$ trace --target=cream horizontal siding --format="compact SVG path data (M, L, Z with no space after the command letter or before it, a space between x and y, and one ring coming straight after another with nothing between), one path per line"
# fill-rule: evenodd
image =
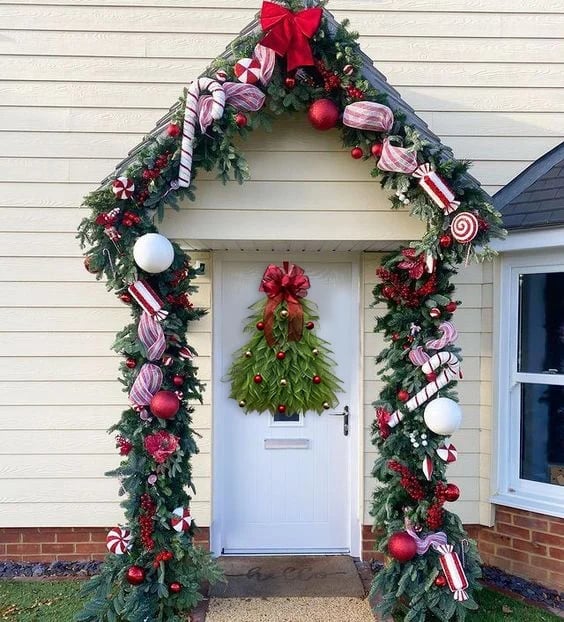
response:
M221 51L258 10L261 0L80 0L0 0L0 289L0 478L0 525L110 524L121 515L116 502L117 482L105 482L100 475L117 463L113 441L103 433L118 417L125 397L114 380L119 360L109 351L115 333L127 320L127 310L83 269L74 233L81 218L80 201L143 136L178 97L184 85ZM329 8L361 32L361 45L398 90L459 157L475 159L474 174L493 193L537 157L561 141L564 124L564 85L561 80L564 45L564 13L561 0L424 0L333 0ZM163 230L188 239L234 238L246 231L261 249L269 237L295 237L294 219L299 217L303 235L329 240L372 237L391 240L419 234L418 224L388 210L388 201L368 179L368 164L353 161L342 151L335 133L323 135L311 130L303 119L279 125L277 133L256 135L245 145L253 180L242 187L221 188L209 175L198 178L198 202L171 216ZM483 455L465 452L450 471L461 475L463 517L487 522L490 352L487 332L481 346L473 332L462 332L467 376L460 393L468 401L460 446L479 440ZM196 513L201 524L209 523L211 394L195 414L203 451L194 461L197 487ZM192 344L201 352L201 378L210 380L211 324L209 317L193 327ZM461 297L478 305L477 287L487 308L488 285L466 280L460 283ZM460 325L475 327L481 314L485 323L489 312L466 304L457 314ZM379 348L378 336L366 334L367 374L374 373L370 358ZM367 377L365 392L367 404L378 392L375 377ZM209 305L209 284L204 277L199 302ZM91 500L80 495L84 482L93 482ZM366 407L366 425L372 418L371 408ZM370 310L365 325L370 330Z

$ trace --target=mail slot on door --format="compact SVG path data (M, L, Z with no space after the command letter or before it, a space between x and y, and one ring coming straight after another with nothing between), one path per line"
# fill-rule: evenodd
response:
M297 438L281 439L264 439L264 449L310 449L310 439L301 439Z

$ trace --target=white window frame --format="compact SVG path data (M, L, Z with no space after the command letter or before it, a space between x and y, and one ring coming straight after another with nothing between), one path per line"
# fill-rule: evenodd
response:
M564 272L564 250L544 252L525 252L502 255L500 269L500 284L497 297L497 325L498 329L497 344L498 377L497 406L498 416L497 439L497 491L491 499L493 503L564 518L564 487L556 485L520 479L521 391L521 382L548 384L564 386L564 374L526 373L518 371L519 289L519 274Z

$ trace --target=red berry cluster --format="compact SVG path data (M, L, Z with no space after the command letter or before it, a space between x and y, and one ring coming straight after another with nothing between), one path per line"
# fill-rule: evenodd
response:
M488 231L489 229L489 224L486 219L482 218L481 216L477 216L478 224L478 231L481 232Z
M442 507L439 503L435 503L428 509L426 521L427 525L430 530L435 531L439 530L442 526L444 517L444 511Z
M193 308L193 304L190 299L187 293L182 293L178 295L170 294L169 293L166 297L167 302L182 307L189 309Z
M173 287L177 287L180 283L188 277L188 271L185 267L181 269L175 270L172 274L172 278L170 279L170 283Z
M329 91L335 90L341 87L341 78L334 72L329 69L322 60L316 59L315 64L316 68L319 72L324 81L324 88L326 92L331 92Z
M393 471L399 473L401 476L400 483L401 487L405 489L409 496L415 500L420 501L426 497L425 492L420 482L410 469L396 460L390 460L388 463L388 468Z
M383 268L379 268L376 272L378 277L385 283L380 292L384 298L395 301L398 304L403 304L408 307L415 308L421 306L422 300L436 291L436 275L432 274L426 282L419 288L412 289L410 282L405 280L405 274L399 274Z
M169 161L171 154L170 152L165 152L157 157L155 161L155 169L162 169L166 167Z
M130 453L133 448L133 445L130 440L127 439L121 435L116 436L116 447L118 447L120 451L119 452L121 456L126 456Z
M145 493L141 496L141 500L140 504L143 511L139 519L141 538L143 545L147 550L153 550L155 544L152 537L153 529L153 520L156 509L156 505L150 495Z
M122 223L124 226L129 227L139 224L141 221L141 217L137 214L131 211L126 211L123 216Z
M446 497L447 485L442 482L438 482L435 487L435 497L437 501L441 505L445 503L447 499Z
M357 100L363 100L364 98L364 94L362 90L357 87L353 85L350 85L346 87L346 91L349 98Z
M154 559L153 566L154 568L158 568L160 564L160 562L166 562L172 560L174 557L173 553L169 551L160 551L155 557L155 561Z
M149 191L145 188L138 193L137 200L138 204L141 205L148 199L150 195Z

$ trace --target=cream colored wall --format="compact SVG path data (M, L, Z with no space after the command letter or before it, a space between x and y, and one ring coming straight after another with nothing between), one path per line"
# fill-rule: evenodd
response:
M119 515L115 497L116 483L100 476L117 462L112 440L104 431L118 417L124 397L115 379L117 362L109 350L115 332L127 319L126 310L83 270L75 236L81 198L99 182L170 106L186 83L244 27L260 4L258 0L80 0L0 0L0 288L0 383L0 525L79 525L113 523ZM497 0L380 0L334 0L330 6L338 18L350 17L352 26L362 32L361 45L407 100L458 155L476 159L474 174L493 192L533 160L561 141L564 113L561 64L564 46L564 14L560 0ZM246 206L275 202L281 219L290 179L311 207L327 205L334 217L333 236L346 224L367 230L366 192L377 209L384 208L376 189L365 180L363 165L335 152L336 142L320 144L320 136L310 131L272 154L268 136L248 146L255 179L244 187ZM176 221L176 231L193 238L189 222L210 224L201 209L205 204L217 223L229 223L230 213L216 208L236 197L202 179L200 203L190 207L193 213ZM487 514L488 469L485 460L481 471L477 453L456 463L467 499L481 500L481 519ZM478 438L487 455L489 422L488 385L483 383L483 405L473 404L467 416L474 428L462 430L459 446L477 447ZM489 349L478 350L477 340L464 334L468 395L475 395L480 372L488 379ZM202 525L209 520L209 451L196 458L198 497L195 510ZM413 233L413 223L382 211L380 237ZM256 239L281 232L280 221L254 217ZM207 357L210 353L209 320L202 322L193 342ZM209 450L209 405L198 410L198 427L204 434L201 448ZM480 312L467 306L460 311L477 331ZM304 230L322 228L327 221L317 213ZM464 517L478 520L467 505L460 504ZM367 385L366 402L376 394L377 386ZM201 302L208 305L208 285L203 283ZM479 273L475 274L464 287L479 286ZM209 362L202 361L202 376L209 375ZM468 303L477 304L478 298L461 295Z
M449 481L457 484L461 491L460 501L449 505L452 510L457 512L465 523L491 524L490 488L491 422L491 382L492 266L474 264L461 268L455 279L456 287L454 300L461 300L462 304L453 316L453 320L459 332L458 343L462 349L463 358L462 369L464 377L457 387L464 416L461 427L450 439L458 450L458 460L449 466L448 473ZM371 496L376 482L370 473L377 454L371 443L371 428L374 417L374 409L371 404L377 397L383 385L378 376L374 359L384 346L382 335L373 332L376 317L385 313L385 304L371 308L372 290L377 281L375 273L383 255L376 253L364 253L364 269L364 415L365 454L364 469L364 522L368 525L372 522L369 515Z

